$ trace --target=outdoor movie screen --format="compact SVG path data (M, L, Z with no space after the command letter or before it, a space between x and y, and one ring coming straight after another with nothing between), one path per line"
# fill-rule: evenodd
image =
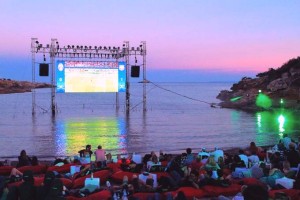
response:
M103 62L75 61L68 61L58 60L56 63L56 86L57 84L56 92L59 93L84 92L126 92L126 62L117 62L107 61Z

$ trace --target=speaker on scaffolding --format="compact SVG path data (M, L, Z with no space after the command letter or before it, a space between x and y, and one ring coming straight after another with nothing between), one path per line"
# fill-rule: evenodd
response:
M139 77L140 71L140 66L131 66L131 77Z
M39 76L49 76L49 64L41 63L40 62L39 69Z

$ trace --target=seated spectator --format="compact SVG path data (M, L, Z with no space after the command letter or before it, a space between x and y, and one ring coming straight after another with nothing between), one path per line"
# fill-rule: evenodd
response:
M51 185L51 187L45 199L46 200L63 200L67 199L63 196L63 191L64 187L62 181L59 179L54 179L54 180Z
M95 158L96 158L95 160L97 167L105 167L106 165L106 161L105 150L101 148L103 147L100 145L99 145L97 150L93 153L95 153Z
M283 164L283 170L282 170L285 176L286 177L291 179L295 179L295 176L297 171L291 169L289 161L284 161Z
M240 149L239 152L239 156L241 159L242 160L243 160L247 168L249 166L248 163L248 157L247 157L242 149Z
M220 157L224 157L224 153L223 150L219 149L216 147L215 148L215 152L214 150L211 154L210 152L210 155L213 155L216 162L218 162L219 158Z
M158 157L155 155L154 154L151 158L151 160L147 162L147 170L150 171L150 169L154 166L159 165L160 167L161 163L160 161L159 163Z
M167 155L162 152L164 151L160 150L159 153L159 160L160 162L168 160L167 159Z
M20 200L25 199L23 200L28 199L28 200L30 199L34 200L36 196L36 187L34 185L34 181L33 172L29 170L28 170L23 173L23 180L24 182L20 185L18 191L19 189L19 196Z
M262 186L260 185L249 185L244 189L242 193L243 195L244 200L268 200L269 198L268 194L268 190Z
M31 165L34 166L40 165L40 164L37 157L35 156L33 156L31 161Z
M190 166L191 170L195 170L199 171L200 169L203 165L203 163L201 161L200 157L197 157L191 164Z
M107 153L109 154L106 154L106 164L111 163L113 163L113 161L111 153Z
M272 188L275 188L276 184L276 179L283 178L284 176L284 175L280 170L276 168L272 168L270 171L268 176L263 177L259 179L260 181L266 184Z
M252 177L258 179L259 179L264 176L264 168L265 166L261 164L256 164L254 165L250 168L251 174Z
M44 179L43 184L42 186L37 187L36 197L38 197L35 199L40 200L44 200L48 194L51 188L52 184L55 179L55 175L53 171L48 171L45 175Z
M20 156L18 156L18 160L17 169L18 167L27 166L31 165L31 159L28 155L27 157L27 154L25 150L23 150L20 152Z
M239 155L235 155L232 163L230 169L232 170L230 171L235 171L235 168L246 168L246 166L243 160L242 161Z
M90 156L94 153L91 151L91 145L86 145L86 148L79 151L78 152L81 158L82 157L92 157Z
M145 184L140 180L136 174L135 173L132 177L131 185L130 183L128 186L129 193L135 193L144 191L145 187Z
M220 167L219 166L214 159L214 156L210 156L207 161L207 162L204 166L204 170L208 171L207 172L211 171L215 171L220 170Z
M293 168L297 168L299 163L300 163L300 155L298 151L296 151L296 148L295 143L291 142L290 144L289 142L289 149L285 154L287 158L287 159L290 163L290 166Z
M255 151L253 151L249 157L248 155L248 162L250 163L249 166L252 166L259 163L259 161L260 161L258 156L257 155Z
M195 159L195 157L192 153L192 149L191 148L187 148L186 151L186 156L185 160L183 164L186 166L189 166Z
M196 170L192 170L189 175L184 178L180 183L180 186L183 187L193 187L197 189L199 189L198 181L199 175L199 174Z
M285 133L284 132L283 137L281 140L285 148L285 149L289 149L289 145L292 141L290 137Z

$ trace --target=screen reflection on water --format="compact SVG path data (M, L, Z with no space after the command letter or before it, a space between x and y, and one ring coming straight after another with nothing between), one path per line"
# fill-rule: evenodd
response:
M92 151L95 151L100 144L108 153L110 152L114 155L127 153L127 142L126 127L125 120L120 118L86 118L82 119L72 119L56 121L55 123L56 131L55 139L56 147L56 155L66 155L71 156L78 155L78 151L85 148L86 145L88 144L92 145Z

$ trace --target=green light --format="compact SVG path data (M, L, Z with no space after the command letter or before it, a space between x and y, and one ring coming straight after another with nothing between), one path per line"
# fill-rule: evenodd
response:
M270 108L272 105L272 101L267 95L260 93L259 93L256 99L256 106L261 107L267 109L265 108Z
M283 104L284 103L283 99L280 99L280 104Z
M233 102L237 101L242 98L242 96L238 96L238 97L231 98L230 101Z
M285 131L284 126L285 121L285 117L281 114L278 118L279 126L279 133L283 133Z
M282 125L285 121L285 117L282 115L281 114L278 118L278 122L281 124L282 122Z
M258 90L259 93L263 92L261 91L263 90Z

